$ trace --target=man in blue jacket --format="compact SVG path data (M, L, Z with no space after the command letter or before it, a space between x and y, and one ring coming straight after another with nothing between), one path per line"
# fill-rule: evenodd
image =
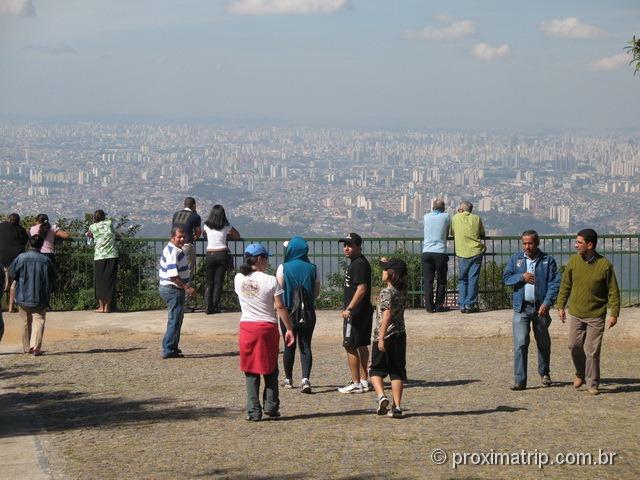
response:
M504 284L513 287L513 308L514 374L515 380L511 390L525 390L527 382L527 362L530 339L530 325L532 325L538 351L538 369L543 387L552 385L549 370L550 363L551 341L548 329L551 322L549 310L555 303L559 290L561 278L555 259L540 250L538 233L532 229L522 233L523 252L519 252L511 257L503 275Z

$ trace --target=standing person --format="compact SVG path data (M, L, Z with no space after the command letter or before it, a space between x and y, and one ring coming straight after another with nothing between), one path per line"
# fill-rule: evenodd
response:
M1 342L3 336L5 327L4 325L4 321L2 315L2 311L0 308L0 340ZM4 268L0 268L0 285L4 286L5 280L5 273Z
M279 317L285 325L284 341L289 346L296 342L287 310L282 299L283 289L279 286L275 277L265 273L268 267L268 251L261 244L251 244L246 247L244 254L244 262L234 279L234 287L240 303L241 311L239 334L240 368L245 373L247 396L247 421L260 421L263 413L269 417L276 418L280 416L279 406L278 371L279 332L277 323ZM264 377L263 405L259 402L260 375Z
M370 373L372 383L378 398L377 415L383 415L387 414L395 418L401 418L403 414L401 404L403 389L403 382L407 381L406 368L406 335L404 313L407 296L407 266L403 260L395 258L388 259L383 257L379 260L382 268L382 281L387 284L380 292L378 300L376 323L373 336ZM393 402L391 410L387 412L389 401L384 392L384 377L390 376Z
M445 211L445 202L438 197L433 203L432 211L424 216L424 238L422 254L423 286L425 294L425 310L430 313L448 311L448 308L444 306L445 300L448 264L449 257L446 252L447 237L450 229L450 217ZM434 303L434 277L437 283Z
M29 235L32 236L37 234L45 240L40 252L48 257L53 261L54 259L54 244L56 238L67 239L71 237L71 234L61 229L55 224L50 224L48 216L42 213L37 215L36 220L36 224L30 228Z
M39 252L44 240L37 234L28 239L26 252L19 254L9 267L12 276L16 282L16 302L24 312L24 325L22 339L24 353L32 353L35 357L44 354L41 348L45 326L46 312L50 303L50 297L55 279L55 272L52 261L46 256Z
M24 252L29 236L26 231L20 224L20 216L16 213L12 213L8 216L7 221L0 223L0 262L5 274L5 280L3 292L9 292L8 311L14 313L18 311L15 305L15 282L10 273L9 266L18 255Z
M195 243L202 233L201 226L201 218L196 211L196 200L192 197L186 197L183 202L184 208L174 213L172 221L172 228L181 228L184 233L185 238L185 242L182 249L187 258L189 269L189 285L194 286L196 270L196 247Z
M276 278L280 287L284 289L284 302L292 321L299 348L302 374L301 387L301 393L311 393L310 375L312 366L311 340L315 326L315 301L320 291L320 282L317 276L317 267L308 258L308 243L302 237L296 236L285 242L286 250L284 263L278 266ZM284 387L292 389L293 369L295 358L296 345L295 341L291 346L284 345L283 362L285 374ZM307 303L303 309L309 314L304 324L295 324L296 319L291 318L292 309L295 303L306 299ZM283 335L286 333L286 326L281 320L280 325ZM298 290L301 286L303 291Z
M339 393L362 393L370 390L368 375L369 346L371 339L373 309L370 301L371 289L371 268L369 262L362 254L362 238L356 233L350 233L338 241L343 243L343 251L345 256L351 260L345 275L343 307L341 314L343 321L343 345L346 351L351 380L348 384L338 389Z
M224 284L225 274L231 260L230 253L226 243L228 239L236 240L240 239L240 234L229 222L226 216L225 210L223 206L217 204L212 207L208 218L205 222L204 229L204 235L207 240L206 259L205 265L206 269L207 283L205 291L205 313L208 314L220 313L220 302L222 289Z
M180 334L184 316L184 308L186 295L193 295L195 289L189 285L189 267L186 255L182 250L185 240L185 232L181 228L173 227L170 240L164 248L160 258L159 279L159 294L167 304L168 310L168 317L167 328L162 343L162 359L180 358L184 356L179 348Z
M117 283L118 253L116 245L116 234L111 218L107 219L104 211L99 209L94 212L94 223L89 226L89 230L86 235L94 240L94 275L95 295L99 303L96 313L109 313L115 306Z
M557 303L559 315L564 324L567 315L565 309L568 303L569 317L569 347L576 372L573 384L576 389L586 382L589 394L595 395L599 394L600 370L600 357L603 334L605 329L605 317L609 308L608 328L612 328L616 325L620 309L620 295L613 265L605 258L595 251L598 237L594 229L584 229L578 232L575 243L577 254L571 257L564 271Z
M550 367L551 341L549 333L550 317L549 310L555 304L560 284L560 275L555 259L539 249L539 236L535 230L528 230L522 233L522 241L523 251L515 254L511 257L503 274L504 284L513 287L512 301L514 310L513 321L514 381L511 390L517 391L525 389L527 384L527 371L528 349L530 341L530 330L532 326L537 348L538 370L543 387L551 386Z
M459 206L457 214L452 217L451 228L454 239L454 245L459 269L458 292L458 302L461 313L474 313L479 311L478 300L478 286L483 255L486 249L482 241L485 237L485 232L481 217L472 213L473 206L471 202L463 201Z

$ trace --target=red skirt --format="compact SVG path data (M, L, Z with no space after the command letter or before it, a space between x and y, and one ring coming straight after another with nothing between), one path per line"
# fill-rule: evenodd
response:
M279 333L277 324L269 322L248 322L240 322L239 335L240 368L242 372L265 375L272 373L277 367L279 348Z

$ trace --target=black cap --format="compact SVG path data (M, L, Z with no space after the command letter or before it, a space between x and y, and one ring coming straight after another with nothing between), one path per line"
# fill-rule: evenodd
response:
M344 243L353 244L357 246L361 246L362 244L362 238L356 233L349 233L344 237L340 239L339 238L339 242Z
M401 276L406 275L408 271L406 263L402 260L398 258L391 258L389 259L380 259L379 264L383 270L392 270Z

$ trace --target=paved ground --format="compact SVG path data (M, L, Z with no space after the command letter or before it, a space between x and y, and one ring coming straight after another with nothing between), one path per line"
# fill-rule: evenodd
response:
M539 388L535 357L530 355L530 388L523 392L511 392L512 364L509 311L462 315L453 312L428 316L416 310L406 315L409 333L408 369L410 380L405 391L406 419L396 420L374 416L375 394L341 395L334 390L347 380L345 361L336 335L340 330L336 312L322 312L314 339L313 395L301 395L298 389L281 391L283 419L255 424L244 421L244 380L238 368L236 337L238 314L187 314L181 345L188 358L162 361L158 353L166 312L100 315L89 312L52 313L48 318L44 356L36 358L19 353L19 315L4 314L8 329L0 347L0 478L228 478L232 479L383 478L639 478L640 434L637 416L640 394L639 356L640 338L640 309L625 309L618 327L606 333L603 350L603 394L595 398L574 390L565 330L558 320L553 323L552 388ZM569 466L514 465L523 462L522 451L530 452L529 462L551 460L563 453L572 464L578 455L592 454L592 463L613 457L613 465ZM506 453L511 454L511 465L486 465ZM443 466L434 464L441 453L440 448L448 457ZM467 453L467 465L451 467Z

